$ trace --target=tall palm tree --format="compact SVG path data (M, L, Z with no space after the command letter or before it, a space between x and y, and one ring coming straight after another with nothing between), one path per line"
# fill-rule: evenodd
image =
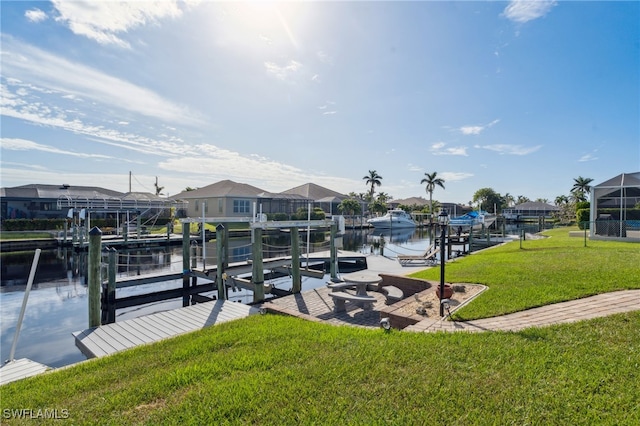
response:
M420 183L422 184L426 184L425 188L427 193L429 193L429 200L430 214L433 215L433 193L436 186L440 186L443 189L445 189L444 183L445 181L441 178L437 178L437 171L430 174L425 172L425 178L422 179Z
M507 207L511 207L514 204L515 200L514 196L509 193L506 193L503 197L505 203Z
M378 175L377 171L375 170L369 170L369 174L368 175L363 177L363 178L366 182L367 185L370 185L370 189L369 194L370 198L373 199L373 195L375 192L375 186L381 186L381 180L383 179L382 176Z
M564 195L560 195L555 198L555 205L558 206L565 204L566 204L569 202L569 198L568 197Z
M586 200L591 189L590 183L594 180L591 178L584 178L580 176L578 178L574 178L574 184L572 188L571 192L575 194L576 198L581 201L586 201Z

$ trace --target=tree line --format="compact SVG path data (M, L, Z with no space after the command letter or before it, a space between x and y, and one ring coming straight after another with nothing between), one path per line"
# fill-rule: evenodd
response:
M363 179L367 188L367 192L359 193L351 192L348 199L343 200L337 208L341 213L349 215L360 215L366 210L373 214L384 213L388 210L388 206L393 197L384 192L376 192L376 188L382 186L383 177L375 170L369 170ZM474 194L468 205L496 214L510 207L532 201L550 204L550 200L543 198L532 200L523 195L514 196L509 193L501 194L490 188L480 188ZM560 209L561 214L565 210L575 217L576 205L588 201L593 179L580 176L575 178L568 195L559 195L553 201ZM399 208L409 212L414 212L418 211L429 214L433 214L440 209L441 202L433 199L433 192L438 188L445 189L445 180L438 176L437 172L423 174L420 184L425 186L425 190L429 197L429 202L426 206L418 205L409 206L400 204Z

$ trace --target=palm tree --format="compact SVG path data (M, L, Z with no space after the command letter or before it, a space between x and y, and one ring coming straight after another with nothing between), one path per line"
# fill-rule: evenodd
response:
M506 193L503 197L505 203L507 207L511 207L514 204L515 200L514 196L509 193Z
M591 178L584 178L580 176L578 178L574 178L574 184L571 191L576 197L580 201L586 201L586 200L591 189L590 183L594 180Z
M426 184L426 192L429 193L429 200L430 214L433 215L433 193L436 186L440 186L443 189L445 189L444 183L445 181L441 178L437 178L437 171L430 174L425 172L425 178L422 179L420 183L422 184Z
M560 206L561 205L566 204L569 202L569 198L568 197L564 195L560 195L555 198L555 202L556 206Z
M373 199L373 195L375 191L375 186L381 186L381 180L383 179L382 176L378 175L377 171L375 170L369 170L369 175L363 177L364 180L366 180L366 185L370 185L370 189L369 194L370 198Z
M384 192L380 192L377 197L377 200L384 204L388 203L394 197L392 197L388 194Z

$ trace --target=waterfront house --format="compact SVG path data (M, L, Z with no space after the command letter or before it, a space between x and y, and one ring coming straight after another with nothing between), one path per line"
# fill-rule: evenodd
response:
M525 202L510 208L503 209L502 213L505 219L514 221L537 220L542 217L546 219L551 219L554 213L558 212L560 209L556 206L541 202Z
M67 217L69 207L67 201L72 200L80 200L86 203L95 200L121 199L125 194L120 192L98 187L63 184L59 185L39 184L30 184L14 187L4 187L0 189L1 209L1 219L50 219Z
M254 212L266 214L283 213L289 215L295 213L297 209L307 207L313 200L301 195L282 193L278 194L270 193L264 190L248 184L240 183L229 180L223 180L194 190L182 192L171 197L175 200L187 201L188 205L178 216L183 217L200 217L204 216L209 218L224 217L252 217Z

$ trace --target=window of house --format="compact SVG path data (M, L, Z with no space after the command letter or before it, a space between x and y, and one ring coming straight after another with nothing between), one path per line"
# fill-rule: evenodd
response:
M218 199L218 213L223 213L223 199Z
M250 213L250 204L251 204L249 200L234 200L233 203L233 213Z

